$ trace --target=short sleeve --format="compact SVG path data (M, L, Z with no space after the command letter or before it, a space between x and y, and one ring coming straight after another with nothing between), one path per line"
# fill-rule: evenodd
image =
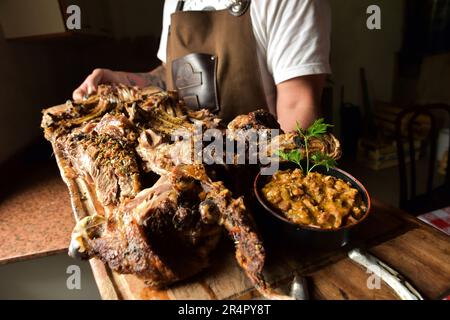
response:
M282 0L276 1L262 0L257 9L257 16L263 28L268 70L273 76L275 84L300 76L316 74L330 74L331 70L329 62L330 48L331 16L330 8L327 0Z
M165 0L163 14L163 23L161 36L159 48L157 54L158 59L162 61L164 63L166 62L167 46L167 42L169 29L171 21L171 15L174 11L175 12L178 0Z

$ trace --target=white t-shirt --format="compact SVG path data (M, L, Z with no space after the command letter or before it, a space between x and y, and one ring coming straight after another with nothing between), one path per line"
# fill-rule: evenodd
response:
M270 111L275 114L276 98L276 85L287 80L301 76L316 74L327 74L331 73L329 62L330 45L331 17L329 5L327 0L253 0L250 11L253 29L257 44L257 51L262 78L267 101ZM175 12L178 0L165 0L162 32L160 46L158 52L158 57L162 62L166 62L167 35L170 23L170 15ZM217 10L226 9L232 0L185 0L184 11L209 9L213 8Z

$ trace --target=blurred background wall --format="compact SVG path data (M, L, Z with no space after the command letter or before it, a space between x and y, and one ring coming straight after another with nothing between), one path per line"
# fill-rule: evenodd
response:
M331 64L333 73L331 77L334 83L333 116L339 133L339 109L341 101L340 92L341 87L344 86L344 99L348 102L357 105L362 105L362 94L359 70L364 66L369 82L369 88L374 97L383 101L390 101L393 96L393 86L397 52L401 49L403 32L404 16L404 0L357 0L350 1L330 0L332 11L332 37ZM378 5L381 10L381 30L369 30L366 26L367 15L366 11L367 7L374 4Z
M53 65L47 50L37 45L11 44L6 41L0 32L0 131L0 161L4 160L24 146L29 143L40 134L39 125L39 106L43 106L56 100L53 94L55 83L55 77L53 73L48 71L53 69Z

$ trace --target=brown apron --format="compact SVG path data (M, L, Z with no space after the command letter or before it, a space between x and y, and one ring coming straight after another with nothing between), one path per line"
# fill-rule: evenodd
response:
M228 9L216 11L180 11L181 0L176 12L172 14L167 45L167 58L166 63L167 75L167 85L169 90L177 90L180 96L190 108L195 109L206 108L215 113L227 123L239 114L243 114L260 109L268 109L261 79L257 56L256 43L253 31L250 13L250 0L242 0Z

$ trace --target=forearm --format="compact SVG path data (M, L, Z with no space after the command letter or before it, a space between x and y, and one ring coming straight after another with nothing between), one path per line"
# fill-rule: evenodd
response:
M287 132L295 130L297 121L303 129L304 128L308 127L314 120L320 116L320 109L322 92L325 81L325 75L313 75L311 76L305 76L292 79L278 85L277 88L277 112L278 120L283 130Z
M317 102L295 101L288 103L283 103L281 110L277 112L278 114L278 121L282 129L286 132L290 132L296 130L297 121L302 128L307 128L311 124L320 116L319 108Z
M129 86L136 86L141 88L151 86L156 86L164 90L166 89L165 72L165 65L161 65L150 72L142 73L117 72L117 77L119 78L119 82Z

